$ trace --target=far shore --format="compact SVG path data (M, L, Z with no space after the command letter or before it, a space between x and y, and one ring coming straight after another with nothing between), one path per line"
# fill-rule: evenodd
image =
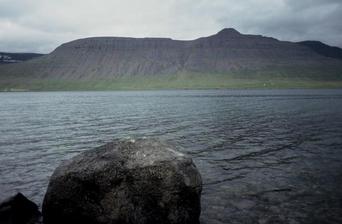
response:
M36 81L17 83L0 83L0 92L30 92L53 91L132 91L155 90L202 90L225 89L338 89L342 88L342 81L338 80L334 81L299 80L261 80L239 79L210 79L206 80L198 79L180 79L182 80L174 79L168 80L138 79L136 80L120 80L98 81L51 81L47 80L41 81Z

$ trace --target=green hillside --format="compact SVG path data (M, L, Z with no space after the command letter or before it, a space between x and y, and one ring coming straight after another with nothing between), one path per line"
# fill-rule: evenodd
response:
M92 90L145 90L168 89L203 89L248 88L342 88L342 79L337 77L326 80L319 77L313 78L309 78L303 75L302 77L285 77L280 75L268 74L257 74L253 77L237 75L227 74L176 74L178 75L162 76L153 76L116 78L111 80L89 80L81 81L77 80L73 81L69 80L23 80L17 79L13 80L9 80L0 84L0 91L49 91Z

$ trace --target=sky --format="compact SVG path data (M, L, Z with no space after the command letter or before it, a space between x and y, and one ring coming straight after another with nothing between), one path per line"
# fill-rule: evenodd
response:
M11 52L26 52L49 53L61 44L75 39L96 36L154 37L169 37L174 39L189 40L212 35L225 28L234 28L242 33L251 34L258 34L274 37L281 40L297 41L308 40L319 40L330 45L342 47L342 0L120 0L0 0L0 51Z

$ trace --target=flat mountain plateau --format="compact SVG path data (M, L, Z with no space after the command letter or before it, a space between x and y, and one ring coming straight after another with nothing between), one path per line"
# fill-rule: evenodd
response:
M175 40L167 38L137 38L115 37L95 37L76 40L63 44L50 53L27 61L17 63L0 65L0 91L27 90L39 91L44 90L129 90L152 89L199 89L222 88L342 88L342 49L329 46L317 41L306 41L297 43L279 40L259 35L250 35L242 34L231 28L227 28L214 35L187 41Z

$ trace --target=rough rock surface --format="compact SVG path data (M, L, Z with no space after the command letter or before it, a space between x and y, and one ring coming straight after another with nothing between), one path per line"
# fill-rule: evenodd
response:
M38 209L38 206L33 202L29 200L23 195L19 193L7 199L1 203L0 204L0 223L3 224L31 224L40 223L41 214Z
M70 160L63 163L57 168L51 178L43 204L43 211L44 223L48 224L67 223L91 223L150 224L154 223L163 224L172 224L181 223L186 224L199 223L200 209L201 177L192 160L183 154L175 151L174 147L156 140L139 139L139 140L115 141L95 149L84 152Z

